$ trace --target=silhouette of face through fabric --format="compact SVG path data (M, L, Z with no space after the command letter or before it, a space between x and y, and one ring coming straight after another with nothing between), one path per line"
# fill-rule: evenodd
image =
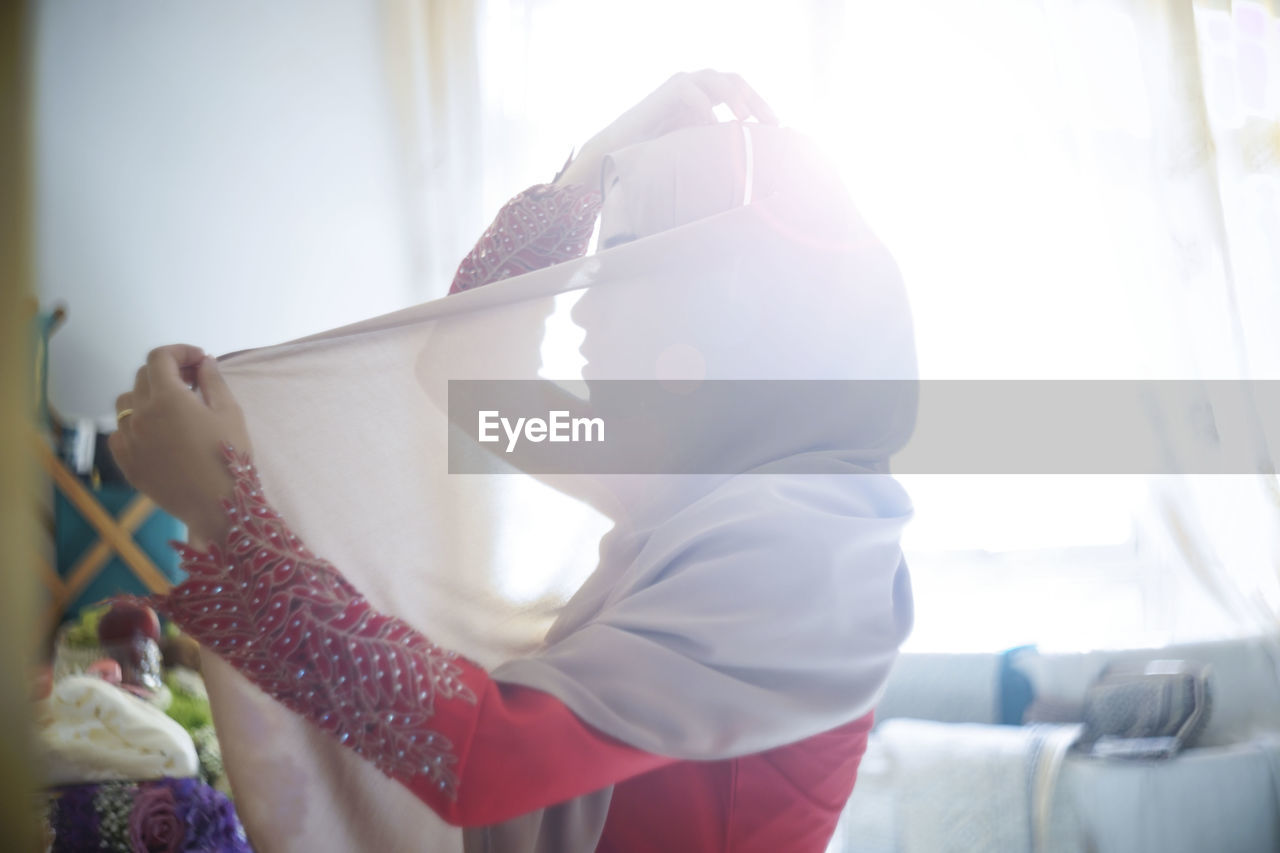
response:
M688 129L616 153L606 160L603 176L605 195L600 228L601 251L594 281L575 304L570 317L586 334L579 350L586 362L582 372L593 401L605 409L616 403L610 395L629 393L627 386L603 380L905 380L897 399L878 393L873 402L825 407L807 424L784 424L763 398L756 410L751 399L735 400L736 410L724 416L766 425L754 435L734 434L735 447L713 418L707 422L708 434L671 434L672 452L684 453L697 470L699 453L712 453L722 460L710 467L741 469L796 451L857 449L863 458L880 460L900 445L914 420L915 358L909 313L894 262L856 213L835 172L803 135L774 127L729 123Z

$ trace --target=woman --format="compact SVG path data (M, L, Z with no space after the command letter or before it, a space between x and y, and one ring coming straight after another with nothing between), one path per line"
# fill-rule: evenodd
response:
M719 476L663 479L598 476L588 490L617 527L601 544L600 566L566 608L538 653L488 672L372 607L337 570L306 550L270 506L248 461L250 438L240 411L215 363L195 347L156 349L118 405L120 425L111 447L130 481L190 526L193 541L213 543L208 550L182 549L190 578L161 603L172 619L273 697L353 749L465 833L468 850L823 850L853 785L879 689L910 622L910 593L896 538L910 507L892 479L880 476L911 425L914 398L910 389L827 409L799 434L760 428L736 442L715 434L685 437L671 446L720 461ZM849 363L893 366L857 378L910 378L914 367L905 308L883 250L848 250L848 212L819 179L822 220L809 220L792 192L762 217L715 220L721 204L701 189L654 204L668 185L697 185L715 156L678 159L701 144L697 127L714 124L713 106L725 102L739 119L774 120L764 103L738 78L709 71L678 76L589 142L552 185L535 187L510 202L458 270L454 293L582 254L602 201L594 186L606 154L654 139L636 162L638 195L611 194L622 210L602 232L602 243L639 258L661 244L645 238L681 222L707 222L730 235L719 269L695 286L652 292L668 326L711 337L697 348L711 377L752 364L740 376L766 379L756 336L740 333L765 319L817 329L795 350L806 358L817 340L839 340ZM588 341L609 340L621 360L592 359L597 376L610 376L653 342L634 333L645 304L621 312L606 290L589 289L575 314L583 317L591 304L615 306L587 325ZM872 282L849 288L867 309L867 317L821 316L813 307L815 282L848 278L858 270ZM750 281L788 284L792 293L736 300L731 289ZM765 157L776 136L760 135L761 158L784 163L792 148ZM781 231L785 254L759 251ZM654 210L677 211L657 224L647 221ZM620 152L609 167L626 171L628 158Z

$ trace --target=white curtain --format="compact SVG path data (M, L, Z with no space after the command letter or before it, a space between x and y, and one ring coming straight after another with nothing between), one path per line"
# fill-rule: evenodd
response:
M481 24L476 2L429 3L418 0L387 0L381 5L386 77L399 133L397 152L405 184L402 196L415 284L420 299L445 294L453 272L485 225L483 199L477 190L486 171L480 141L492 138L480 90L479 59Z
M1151 7L1143 19L1153 33L1145 67L1174 82L1162 104L1167 129L1148 175L1152 198L1165 200L1152 217L1154 236L1147 249L1153 266L1161 260L1173 326L1183 343L1177 368L1189 379L1245 379L1245 385L1199 385L1199 394L1177 406L1156 407L1155 417L1167 452L1180 463L1196 451L1246 453L1250 472L1233 476L1169 476L1151 482L1151 501L1141 522L1152 554L1186 568L1241 633L1280 632L1280 498L1273 459L1280 448L1268 442L1267 427L1277 413L1266 410L1271 394L1246 381L1280 379L1280 350L1272 325L1280 313L1280 259L1274 241L1280 230L1280 27L1275 4L1236 3L1223 5Z

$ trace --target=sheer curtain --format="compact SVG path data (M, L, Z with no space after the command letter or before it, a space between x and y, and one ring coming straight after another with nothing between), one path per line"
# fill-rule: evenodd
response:
M476 191L487 171L478 142L493 136L487 126L479 72L481 22L475 2L431 3L418 0L386 0L381 6L384 41L385 69L399 135L397 153L405 183L402 195L415 283L422 299L445 294L454 268L484 227L484 199Z
M1198 63L1166 51L1149 64L1158 68L1160 60L1187 95L1164 99L1171 143L1164 147L1153 171L1167 201L1156 221L1165 227L1155 248L1165 250L1170 302L1183 343L1184 376L1272 381L1280 377L1280 350L1271 327L1280 310L1280 265L1274 238L1280 231L1280 26L1274 4L1236 3L1222 6L1175 9L1151 17L1152 28L1163 33L1167 45L1197 44ZM1253 463L1253 476L1187 476L1158 478L1151 485L1152 500L1139 524L1152 555L1188 569L1220 611L1231 616L1240 632L1280 631L1280 497L1275 472L1275 446L1268 443L1266 427L1277 413L1260 411L1270 396L1246 385L1204 388L1192 410L1161 407L1154 414L1165 447L1180 461L1197 445L1215 452L1244 448Z
M1029 0L968 4L917 2L692 3L600 4L577 0L494 0L448 8L416 0L395 0L386 7L392 85L400 92L414 202L421 210L422 296L442 294L453 266L501 202L526 185L549 179L572 148L675 71L709 66L738 70L773 104L783 121L813 134L839 164L864 214L901 264L915 312L922 374L925 378L1280 379L1280 354L1270 327L1280 305L1280 268L1274 236L1280 232L1280 29L1274 4ZM1066 647L1141 646L1276 628L1277 504L1274 476L1251 477L908 477L918 516L906 535L917 586L916 648L997 648L1027 642ZM1152 440L1171 441L1186 413L1157 410Z
M847 133L851 181L903 264L916 309L924 376L1049 378L1276 379L1278 349L1270 332L1280 280L1273 238L1277 224L1280 93L1280 30L1274 9L1259 4L1005 2L964 9L866 7L875 20L855 33L845 80L864 81L866 103L882 103L878 116L908 139L859 126ZM1244 434L1217 436L1224 447L1250 442L1260 476L1135 478L1010 478L983 483L923 478L912 487L921 513L915 536L921 605L919 640L936 647L1034 642L1065 646L1154 644L1277 629L1277 505L1269 449L1259 440L1257 420L1226 419L1206 397L1196 412L1156 406L1152 437L1183 462L1189 422L1253 427ZM967 625L974 611L997 614L979 633Z

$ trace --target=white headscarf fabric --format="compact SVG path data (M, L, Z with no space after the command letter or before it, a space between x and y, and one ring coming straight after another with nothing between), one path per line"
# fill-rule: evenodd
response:
M915 362L909 314L895 265L853 210L832 172L802 138L786 130L732 124L687 130L617 154L606 163L600 253L291 344L237 354L222 369L246 412L266 495L313 550L331 560L376 605L489 668L495 679L551 692L589 724L643 750L687 759L721 759L776 747L849 722L872 708L911 621L910 587L898 542L911 505L888 471L888 458L907 440L915 418ZM582 292L571 316L585 330L583 375L592 394L609 392L597 379L895 379L800 424L773 410L670 440L682 454L715 453L724 473L713 475L449 475L446 462L451 428L445 406L449 378L536 379L543 335L560 294ZM207 675L237 806L256 846L265 851L461 849L463 839L400 786L266 697L220 662L207 658ZM591 850L604 822L608 791L465 836L468 850Z

